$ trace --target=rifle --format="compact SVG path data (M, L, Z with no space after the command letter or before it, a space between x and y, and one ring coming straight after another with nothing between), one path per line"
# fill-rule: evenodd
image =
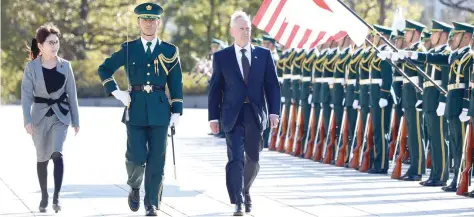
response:
M315 148L314 154L312 159L315 161L320 161L322 157L322 152L323 144L325 140L326 134L325 136L324 119L323 113L324 109L322 108L321 108L319 116L319 121L317 130L315 138L315 143L316 141L316 137L317 139L319 134L319 140L317 144L316 144L314 148Z
M293 143L295 144L295 150L293 154L293 156L300 156L302 153L302 142L304 135L304 114L301 103L298 110L297 121L294 139Z
M296 117L297 113L296 108L296 104L297 103L293 102L290 108L290 114L289 124L290 124L288 129L289 133L287 135L285 142L284 148L286 148L286 152L285 149L281 150L282 153L290 154L293 150L293 145L295 133L296 123Z
M465 139L464 137L463 152L461 162L461 166L459 170L463 171L458 173L458 180L459 180L457 189L456 194L459 195L463 195L468 192L468 187L470 184L471 173L473 160L472 159L473 155L472 153L474 144L472 128L472 120L471 120L467 127L466 132Z
M271 135L269 145L269 150L273 151L277 149L276 148L277 140L279 139L278 135L280 135L282 131L282 126L285 124L282 123L285 123L287 118L286 115L286 107L284 103L282 106L282 119L281 117L282 122L280 123L279 124L278 130L277 131L274 127L271 131ZM283 129L284 130L286 130L286 127ZM284 125L286 126L286 124Z
M316 124L315 111L314 104L312 104L312 108L311 109L309 123L308 127L308 131L305 144L306 144L304 159L310 159L313 155L314 144L316 131L317 126L315 126Z
M363 153L363 154L361 157L361 166L359 167L359 171L362 172L367 172L370 166L370 152L372 151L373 147L373 130L372 117L370 113L369 113L367 118L368 120L368 127L366 126L367 128L366 137L364 137L364 146L367 145L367 147Z
M354 151L353 151L357 143L355 142L359 140L359 136L356 134L359 132L359 128L361 127L362 122L360 118L360 109L358 109L358 111L356 123L355 129L352 138L351 151L349 155L348 160L349 166L347 167L351 168L350 164L354 156ZM361 135L360 137L362 137Z
M340 144L342 138L342 146L341 146L336 154L336 163L335 165L339 167L343 167L345 165L346 157L347 154L346 151L347 150L349 141L348 140L349 135L348 134L348 127L349 123L347 115L347 109L345 106L344 110L343 119L342 118L341 128L339 136L339 140L337 144Z
M362 116L361 109L359 109L358 114L357 131L355 131L356 136L354 142L356 141L356 146L352 151L352 155L353 155L350 161L349 167L354 169L358 169L360 164L360 155L361 149L363 145L363 139L366 137L368 124L368 118L366 121L365 130L362 126L363 121L362 120Z
M327 132L328 137L326 139L324 151L323 156L324 156L323 163L325 164L329 164L332 162L333 158L334 149L336 137L336 119L334 111L334 109L332 109L331 112L330 120L328 128L328 134ZM328 143L329 141L329 145Z
M398 133L398 118L395 111L395 105L396 107L395 103L392 109L391 122L390 127L390 131L389 136L390 134L391 140L389 146L389 160L393 160L393 156L394 156L396 150L396 146Z
M407 127L405 121L405 116L402 116L400 122L400 126L399 133L397 141L397 146L399 146L399 154L396 159L395 161L395 165L391 175L392 180L393 179L398 179L401 177L402 163L402 162L405 157L406 153L407 133ZM395 155L394 154L393 159L395 159Z
M279 152L285 152L285 141L288 133L290 129L289 129L288 125L289 125L291 121L291 117L293 116L293 103L291 106L290 104L289 117L286 117L286 114L285 117L286 119L282 121L282 128L281 133L277 142L277 147L276 151Z

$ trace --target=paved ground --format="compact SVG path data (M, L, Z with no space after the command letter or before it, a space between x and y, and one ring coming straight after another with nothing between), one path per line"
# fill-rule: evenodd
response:
M128 190L124 165L125 141L125 129L120 120L122 110L118 108L81 107L81 132L75 137L70 130L65 147L65 175L62 196L63 211L57 214L50 210L45 214L38 214L37 209L40 199L40 195L36 172L35 153L31 140L22 127L21 107L16 106L2 106L0 110L0 216L128 216L143 216L144 208L133 214L128 208L127 201ZM252 190L254 205L254 216L262 217L277 216L305 217L314 216L474 216L474 200L441 191L439 187L429 188L419 186L417 182L406 182L391 180L389 176L362 174L354 170L330 166L273 152L263 151L261 161L261 170ZM229 216L234 208L229 204L225 187L224 170L226 159L225 140L208 137L207 110L186 109L175 138L178 179L174 181L173 174L171 148L168 148L163 210L160 216L179 216L212 217ZM51 197L53 192L52 162L49 166L49 189Z

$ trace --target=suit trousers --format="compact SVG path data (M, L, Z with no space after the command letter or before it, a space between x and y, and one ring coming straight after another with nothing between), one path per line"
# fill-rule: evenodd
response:
M240 112L236 122L232 130L226 133L227 150L228 160L226 167L226 184L231 204L240 204L244 203L249 204L251 203L250 194L250 188L258 173L260 167L259 164L259 155L263 148L262 134L263 134L259 126L258 120L250 104L244 104Z

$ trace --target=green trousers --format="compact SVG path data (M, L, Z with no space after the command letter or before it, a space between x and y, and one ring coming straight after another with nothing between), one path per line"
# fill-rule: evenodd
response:
M414 106L410 108L405 108L405 112L407 124L408 140L408 146L410 154L410 159L411 163L409 168L405 174L411 176L416 175L420 175L425 174L426 167L425 158L425 153L422 141L422 131L421 112L417 111Z
M351 106L352 107L345 107L346 111L346 115L348 120L348 128L347 132L348 132L349 141L348 146L346 152L346 156L345 163L349 163L349 158L350 154L352 151L352 145L355 141L353 140L355 140L354 136L356 132L355 133L356 128L355 130L357 119L358 111ZM343 146L342 145L341 143L339 147ZM357 144L354 144L354 148L356 145ZM342 144L342 139L341 142Z
M432 160L430 176L429 179L431 180L445 182L448 180L449 176L448 152L448 148L445 142L444 133L445 128L447 128L446 122L445 122L443 117L437 116L436 112L425 112L425 121L427 125L427 129L429 130L428 135L431 156Z
M307 98L301 100L301 105L300 105L302 109L304 122L303 125L304 125L303 130L304 130L302 140L302 152L301 157L304 157L304 154L306 150L305 148L306 146L305 142L307 137L309 127L309 123L311 108L311 104L308 104L308 100Z
M453 159L454 177L452 181L452 183L457 184L457 179L461 163L463 143L466 127L468 122L464 122L464 123L460 121L458 116L452 116L448 118L449 128L450 137L452 137L450 141L450 152L452 153Z
M152 205L158 207L162 194L164 174L164 169L166 156L167 136L167 127L159 126L139 126L127 125L127 139L126 162L126 166L128 177L127 184L132 188L140 188L143 180L143 173L145 177L145 193L144 202L145 206Z

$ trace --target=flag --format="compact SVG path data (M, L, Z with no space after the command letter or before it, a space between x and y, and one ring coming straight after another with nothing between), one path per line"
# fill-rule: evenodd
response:
M358 46L363 43L368 33L368 28L340 3L336 0L264 0L252 22L258 28L264 31L276 39L279 43L291 48L312 48L329 40L339 40L348 34Z

